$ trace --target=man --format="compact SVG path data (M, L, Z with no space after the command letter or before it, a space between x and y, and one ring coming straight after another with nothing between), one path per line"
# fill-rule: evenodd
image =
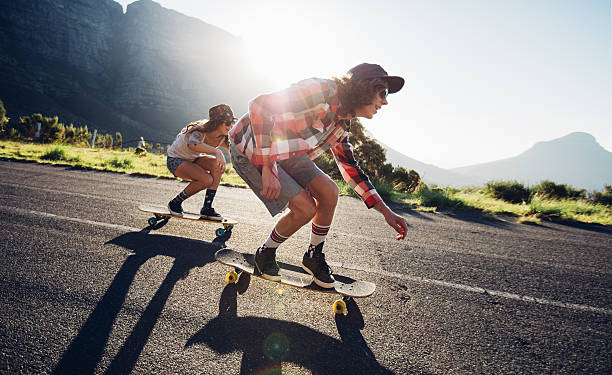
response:
M230 132L231 152L233 167L266 206L272 216L290 208L278 221L268 238L257 251L255 257L256 267L263 277L272 280L280 280L279 268L276 262L276 248L303 226L311 222L310 245L303 258L302 267L314 277L315 283L324 288L333 288L335 282L322 250L330 228L338 199L338 187L312 160L328 150L332 152L343 177L369 208L375 207L381 213L388 224L397 231L396 239L402 239L406 236L407 226L404 219L390 210L380 197L355 160L348 138L351 119L358 117L371 119L383 105L388 104L386 95L399 91L404 83L404 78L390 75L379 65L364 63L352 68L344 77L329 79L307 79L279 92L261 95L249 102L249 110Z

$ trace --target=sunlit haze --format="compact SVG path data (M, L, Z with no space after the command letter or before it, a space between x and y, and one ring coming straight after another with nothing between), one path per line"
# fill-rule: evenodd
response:
M362 62L379 63L392 75L402 75L406 80L405 89L389 97L389 104L370 120L361 119L365 126L378 140L414 159L446 168L456 167L513 157L537 142L551 140L578 131L591 133L605 149L612 152L612 107L611 0L429 0L407 1L323 0L293 1L270 0L248 1L158 0L161 5L219 27L243 39L248 47L253 65L261 75L269 77L280 89L301 79L313 77L327 78L345 73L349 68ZM133 0L121 0L124 9Z

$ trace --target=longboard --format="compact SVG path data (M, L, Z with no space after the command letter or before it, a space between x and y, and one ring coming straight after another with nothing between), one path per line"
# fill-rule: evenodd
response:
M201 218L199 214L187 212L183 212L182 216L172 214L168 208L166 207L151 205L139 205L138 208L141 212L151 213L155 216L148 218L148 223L152 229L161 221L167 221L171 218L185 219L190 220L219 224L223 226L215 230L216 238L215 237L216 242L221 242L223 246L225 242L230 238L233 226L239 223L234 219L224 218L220 221Z
M254 254L241 253L230 249L221 249L215 253L215 257L216 261L223 264L235 268L226 274L225 280L229 283L235 283L243 272L256 276L265 280L303 289L330 294L336 294L342 296L342 299L336 300L333 305L334 312L343 314L346 313L346 302L351 298L360 298L367 297L373 294L376 288L375 284L371 282L356 280L342 275L334 274L335 281L334 288L322 288L313 282L313 277L300 267L282 262L278 262L280 269L279 273L282 278L278 281L274 281L263 278L256 270L254 259Z

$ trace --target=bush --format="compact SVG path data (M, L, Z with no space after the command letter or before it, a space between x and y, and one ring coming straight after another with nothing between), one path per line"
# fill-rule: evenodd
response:
M10 119L6 117L6 111L3 103L1 99L0 102L0 138L4 137L5 133L7 133L7 129L5 125L7 124L9 120Z
M460 208L464 207L464 203L457 199L449 197L447 193L442 189L436 187L430 188L424 183L421 183L416 189L414 193L415 197L419 200L420 204L427 207L436 207L441 209L446 208Z
M612 186L608 185L607 184L602 192L596 192L593 194L592 201L597 204L603 204L601 205L611 206L612 204Z
M49 151L45 153L41 156L41 159L46 160L54 161L67 160L67 158L64 149L60 147L55 147Z
M112 159L108 160L103 164L119 169L132 169L134 166L132 160L128 158L121 160L116 156Z
M573 198L571 199L585 198L586 194L586 190L582 189L577 190L570 186L566 184L557 184L549 180L544 180L534 187L533 188L533 193L543 198L556 199Z
M114 148L119 149L123 148L122 147L122 135L120 132L116 132L115 135L115 137Z
M147 153L146 149L143 147L140 146L135 149L134 153L139 156L144 155L148 154Z
M490 195L497 199L500 199L512 203L517 203L530 202L531 191L522 184L515 181L500 181L496 182L492 181L486 184L485 191Z
M402 167L398 167L393 170L392 177L395 189L399 191L409 193L413 193L416 189L422 182L420 176L416 171L412 170L409 171Z

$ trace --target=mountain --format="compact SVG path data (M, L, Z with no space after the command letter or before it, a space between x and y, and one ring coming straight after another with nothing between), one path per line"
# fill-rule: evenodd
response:
M558 183L568 184L576 188L584 188L590 190L600 190L606 185L612 185L612 153L603 148L592 135L581 132L575 132L560 138L549 141L536 143L533 147L515 157L492 162L451 169L452 172L478 177L486 181L495 180L515 180L528 185L534 185L546 179Z
M451 186L455 187L474 186L480 186L484 184L485 180L479 177L471 176L437 167L434 165L424 163L409 157L382 143L383 142L377 141L386 151L387 162L395 166L400 166L410 170L415 170L420 176L423 181L428 184L434 184L442 187Z
M110 133L121 130L124 141L142 136L147 140L169 142L187 122L208 116L208 108L219 103L230 103L237 117L246 112L248 100L272 86L259 78L249 62L242 40L217 27L165 8L150 0L142 0L129 4L125 13L119 3L109 0L12 0L3 4L0 14L0 99L4 102L8 115L14 122L21 116L39 113L48 116L57 115L62 122L83 125Z

